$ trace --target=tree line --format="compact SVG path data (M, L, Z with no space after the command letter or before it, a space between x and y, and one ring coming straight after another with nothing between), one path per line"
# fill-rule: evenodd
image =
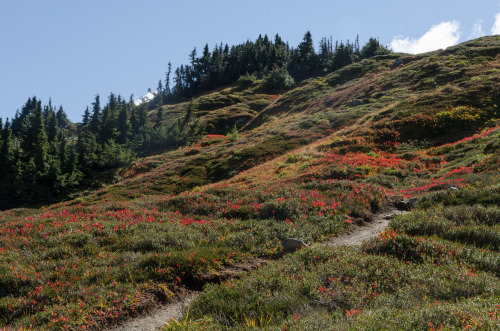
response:
M314 75L334 71L354 62L377 55L391 53L388 49L380 44L376 38L372 38L361 48L357 36L354 42L333 41L332 37L320 39L318 53L315 49L311 33L307 31L304 36L302 42L294 49L277 34L272 41L267 35L258 37L255 42L248 40L244 43L232 46L220 44L215 46L211 52L207 43L199 57L196 46L189 55L190 63L181 65L172 74L172 66L169 62L164 82L160 80L157 87L156 96L150 103L151 108L167 103L188 99L202 92L235 82L243 75L252 75L258 78L263 78L275 71L287 72L294 80L299 81Z
M35 97L30 98L12 120L3 121L0 117L0 209L10 208L32 202L56 200L80 189L97 187L102 183L108 183L116 180L115 173L117 169L130 163L135 157L149 155L194 142L203 134L203 127L196 119L192 106L178 120L171 123L164 121L162 108L153 119L148 113L148 106L145 102L137 107L132 99L127 102L121 96L111 93L105 105L101 106L100 95L96 96L91 108L87 107L83 115L82 123L74 124L69 121L62 107L57 110L50 104L43 106L40 100Z
M189 99L201 92L235 82L263 78L263 87L267 81L270 88L286 88L294 81L335 70L356 61L389 51L373 37L360 49L358 37L354 43L333 42L331 38L321 38L318 53L314 48L311 34L307 32L297 48L292 48L276 34L273 42L266 36L231 47L219 45L210 52L207 44L199 58L195 48L190 55L190 64L181 66L175 70L175 76L171 79L172 71L170 62L163 85L161 80L153 100L136 105L132 97L127 102L122 96L111 93L103 106L99 94L84 112L81 123L76 124L69 121L63 108L53 106L51 101L42 107L42 101L35 97L29 98L12 119L0 120L0 209L10 208L28 203L58 199L81 189L96 187L105 182L116 180L115 174L117 169L130 163L135 157L149 155L195 142L204 134L204 128L197 119L191 102L183 115L174 120L166 121L163 105Z

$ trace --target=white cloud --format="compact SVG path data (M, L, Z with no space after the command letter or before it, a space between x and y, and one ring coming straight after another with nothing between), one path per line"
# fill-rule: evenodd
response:
M479 38L485 36L485 34L483 30L482 31L482 26L483 20L479 20L474 23L474 24L471 32L468 38L469 40Z
M149 92L141 98L134 101L134 104L137 106L145 102L152 100L156 94L156 92Z
M452 22L443 22L433 26L422 36L417 39L404 38L400 36L394 38L391 43L391 48L396 52L403 52L415 54L426 52L438 49L442 49L456 44L460 40L459 22L454 21Z
M500 34L500 13L498 13L495 17L495 22L491 30L491 32L493 35Z

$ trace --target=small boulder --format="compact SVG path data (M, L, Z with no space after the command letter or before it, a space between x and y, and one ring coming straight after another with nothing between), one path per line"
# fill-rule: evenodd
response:
M353 100L352 99L351 105L354 106L358 106L362 104L362 101L357 99Z
M288 252L292 252L307 246L304 242L298 239L292 238L287 238L282 241L282 245L284 250Z
M396 59L394 63L397 65L401 65L405 63L404 62L403 59Z

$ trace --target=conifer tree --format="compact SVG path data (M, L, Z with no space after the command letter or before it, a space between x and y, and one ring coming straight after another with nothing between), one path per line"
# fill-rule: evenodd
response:
M82 115L83 119L82 121L83 127L84 127L88 126L90 121L90 114L89 107L87 106L83 116Z
M385 54L390 53L390 51L379 43L379 41L375 38L370 38L369 40L361 50L360 52L360 56L362 59L371 57L375 55L381 54Z
M35 135L35 142L34 149L35 147L34 159L36 168L40 176L44 176L43 175L46 169L47 153L49 145L45 129L41 107L40 102L33 115L33 120L32 129Z
M122 105L118 116L118 124L117 122L118 130L118 135L117 142L121 144L125 144L130 134L131 127L130 123L128 119L128 114L126 105Z
M353 61L353 53L352 48L348 43L344 44L342 41L335 50L335 52L332 61L332 70L336 70L352 63Z
M300 68L300 72L301 70L303 75L310 71L316 69L316 54L314 48L311 32L308 30L304 36L303 41L299 44L298 49L299 53L298 54L298 61Z
M75 146L71 146L69 149L68 158L67 157L67 162L64 168L64 173L71 175L69 176L74 176L77 171L77 156L75 148ZM78 179L74 177L75 181Z
M95 135L99 132L99 130L101 122L101 114L100 97L98 93L95 98L95 100L92 104L93 108L92 113L89 124L89 128L91 132Z
M62 106L60 106L56 114L57 122L59 128L63 129L67 127L70 122L65 112L64 111Z
M159 107L157 113L155 125L155 128L161 127L164 119L163 114L163 108L161 107Z
M58 132L58 125L56 115L52 110L48 110L47 125L47 136L48 140L50 143L55 142Z
M2 129L1 120L0 123L1 132L0 139L0 182L5 184L9 181L8 179L11 168L12 156L12 132L10 128L10 124L8 119L7 119Z
M165 86L164 93L167 101L170 97L171 91L170 84L172 68L171 62L169 62L168 65L168 70L166 74L165 82Z
M60 167L62 172L67 172L68 166L68 157L67 144L67 140L64 134L65 133L61 133L60 142L59 141L58 152L58 156Z
M138 134L139 132L140 126L138 116L136 109L137 108L133 108L131 112L130 121L130 123L133 135L134 134Z

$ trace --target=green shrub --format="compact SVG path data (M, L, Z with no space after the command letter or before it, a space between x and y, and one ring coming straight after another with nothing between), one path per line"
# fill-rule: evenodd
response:
M255 82L257 79L253 74L249 74L248 71L246 74L239 77L237 83L238 87L242 88L252 86Z
M230 141L235 142L241 139L242 137L239 133L237 128L235 124L233 128L230 132L229 131L226 135L226 136Z
M295 82L286 69L287 68L274 68L268 75L264 77L262 84L263 88L267 91L283 91L288 89L295 85Z

